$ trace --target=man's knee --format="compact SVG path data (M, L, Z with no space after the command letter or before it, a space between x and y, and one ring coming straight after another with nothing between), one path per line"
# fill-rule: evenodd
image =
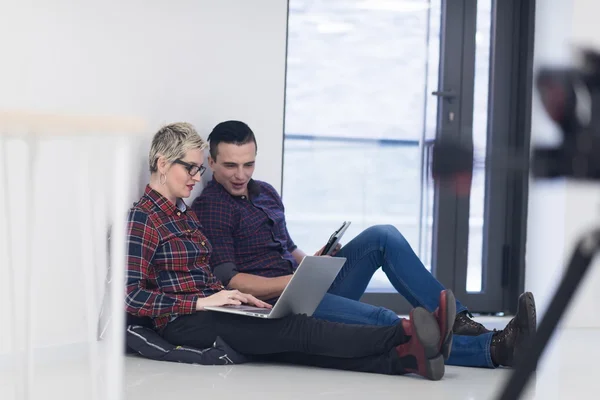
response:
M392 241L398 244L408 243L405 238L402 234L395 226L388 224L383 224L379 225L376 225L369 227L364 232L370 236L376 237L382 239L386 242Z
M378 325L383 326L397 325L399 318L396 313L386 308L382 307L378 307L378 315L377 319L378 321Z

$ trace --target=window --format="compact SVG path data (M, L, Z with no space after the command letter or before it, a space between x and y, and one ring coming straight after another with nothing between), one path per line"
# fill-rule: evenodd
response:
M472 293L470 308L500 309L502 304L501 259L507 228L497 219L500 213L505 219L506 199L493 193L510 193L501 172L490 172L489 159L496 150L488 143L509 143L509 137L488 114L502 105L507 110L514 101L509 95L490 89L499 76L492 76L493 64L530 54L531 48L521 55L512 53L510 46L495 46L496 41L519 41L511 32L509 15L520 15L521 4L514 0L501 3L491 0L289 0L289 9L283 184L283 196L289 230L296 243L309 253L321 248L331 233L347 220L353 223L342 240L345 244L366 228L378 224L393 224L404 235L426 267L447 286L465 295ZM445 135L459 137L472 143L478 156L470 198L465 200L440 190L430 177L430 152L433 139ZM366 291L381 294L395 292L381 269L373 277ZM525 12L525 17L512 27L530 30ZM506 61L499 73L507 77ZM510 78L503 85L515 84Z
M435 137L436 99L427 93L437 86L439 58L440 1L365 1L349 0L317 1L291 0L289 21L283 190L288 224L295 241L306 251L315 251L323 245L331 232L345 220L353 221L344 238L345 243L366 228L376 224L391 224L397 227L423 259L430 259L431 239L431 210L424 210L425 196L432 191L424 191L424 147L426 140ZM378 270L369 287L370 291L391 291L392 287L383 273Z

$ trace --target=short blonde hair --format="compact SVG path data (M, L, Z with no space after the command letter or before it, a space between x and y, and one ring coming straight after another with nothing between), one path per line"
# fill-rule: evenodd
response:
M167 125L161 128L154 136L151 145L149 155L149 167L151 174L158 170L157 165L159 157L164 156L169 163L184 157L189 150L199 149L203 150L207 147L207 143L201 138L192 124L185 122L180 122Z

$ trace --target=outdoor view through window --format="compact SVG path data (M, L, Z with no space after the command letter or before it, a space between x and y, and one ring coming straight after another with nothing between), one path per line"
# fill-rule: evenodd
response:
M309 254L323 246L330 234L346 220L353 222L343 239L344 244L373 224L391 224L399 229L430 270L433 211L433 185L427 173L428 150L436 130L437 97L431 96L432 91L437 90L439 68L441 0L289 0L289 15L284 152L283 197L289 230L295 242ZM475 86L473 136L478 154L485 154L487 123L491 0L479 0L478 5L476 45ZM471 200L467 291L481 291L482 234L484 205L484 170L475 172ZM386 292L394 290L382 271L378 271L369 286L368 291Z

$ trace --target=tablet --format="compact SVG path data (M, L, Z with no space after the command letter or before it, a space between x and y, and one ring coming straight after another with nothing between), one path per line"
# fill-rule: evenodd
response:
M327 242L321 255L330 255L335 249L340 240L351 223L350 221L344 221L341 227L332 234Z

